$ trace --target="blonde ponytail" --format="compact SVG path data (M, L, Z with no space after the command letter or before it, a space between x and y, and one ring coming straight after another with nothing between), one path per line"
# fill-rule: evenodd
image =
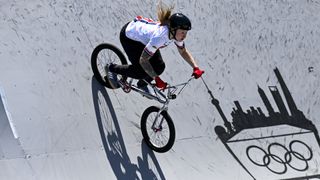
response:
M165 25L169 25L169 18L173 9L174 9L174 7L172 4L169 8L167 5L163 4L161 0L160 0L157 8L157 12L158 20L160 21L160 25L164 26Z

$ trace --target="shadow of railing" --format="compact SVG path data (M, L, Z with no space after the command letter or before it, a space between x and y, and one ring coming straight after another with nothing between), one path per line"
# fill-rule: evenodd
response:
M137 157L139 166L131 162L127 152L126 148L116 114L114 109L110 98L104 86L101 86L93 76L92 81L92 86L93 102L99 130L100 132L101 138L105 151L108 160L114 173L118 180L125 180L140 179L139 174L140 173L142 179L165 179L164 175L156 158L153 152L147 146L142 143L141 149L142 153L142 157ZM151 157L151 159L156 168L153 170L149 165L148 157ZM156 172L158 172L158 177L156 173Z

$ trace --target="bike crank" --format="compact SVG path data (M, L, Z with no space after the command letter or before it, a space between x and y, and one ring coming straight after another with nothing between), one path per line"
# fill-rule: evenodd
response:
M125 93L129 93L131 91L131 87L129 83L126 81L121 79L121 80L118 81L118 82L120 85L122 89Z

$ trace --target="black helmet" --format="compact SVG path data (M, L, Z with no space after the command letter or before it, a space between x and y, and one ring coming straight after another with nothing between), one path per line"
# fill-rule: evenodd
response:
M180 29L187 30L191 30L191 22L188 17L184 15L181 13L175 13L171 15L169 19L170 23L170 28L175 29L173 30Z

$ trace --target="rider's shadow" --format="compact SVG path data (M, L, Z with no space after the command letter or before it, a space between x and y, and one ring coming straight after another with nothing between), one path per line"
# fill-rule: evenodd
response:
M123 139L121 131L116 114L109 96L105 88L99 84L93 76L92 81L92 85L93 101L97 120L98 126L100 132L101 138L105 151L107 157L114 173L118 180L125 180L140 179L138 172L141 176L141 179L165 179L165 178L158 162L153 152L143 143L141 147L142 151L142 158L138 156L138 166L132 163L128 155ZM155 166L155 168L150 167L148 157L151 157L152 162Z

